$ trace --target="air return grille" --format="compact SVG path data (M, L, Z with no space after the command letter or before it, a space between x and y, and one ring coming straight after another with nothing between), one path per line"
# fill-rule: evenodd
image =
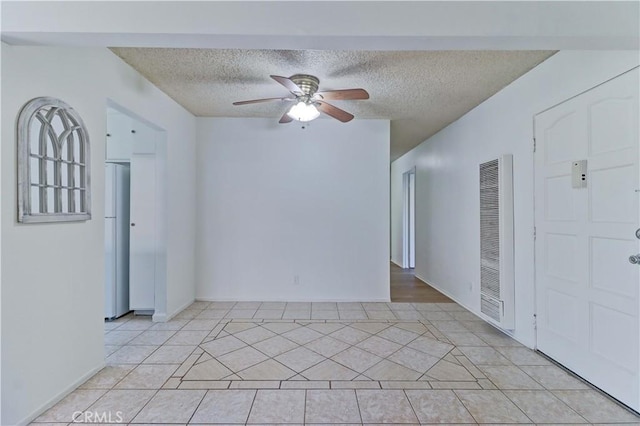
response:
M480 164L480 212L481 262L480 266L481 298L481 312L491 321L504 328L514 329L514 321L513 228L513 195L512 172L512 155L505 155L497 159Z

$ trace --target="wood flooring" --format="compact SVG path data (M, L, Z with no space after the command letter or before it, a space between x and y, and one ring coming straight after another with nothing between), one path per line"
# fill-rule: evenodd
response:
M415 277L414 273L414 269L405 269L401 268L395 264L391 262L391 302L398 302L425 303L453 303L453 301L426 283Z

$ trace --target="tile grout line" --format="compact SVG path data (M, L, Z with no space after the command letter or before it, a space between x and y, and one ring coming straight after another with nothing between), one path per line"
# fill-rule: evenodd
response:
M505 394L503 389L498 388L495 390L497 390L510 402L528 419L530 420L532 424L537 424L516 404Z
M302 423L305 424L307 423L306 413L307 403L307 399L308 391L306 388L304 391L304 399L303 412Z
M426 332L415 337L415 338L408 342L394 353L395 353L400 350L404 347L406 347L413 341L421 336L423 336ZM383 331L390 329L388 328L381 330L377 333L371 335L375 336L382 332ZM389 340L382 336L377 336L380 338L387 340ZM310 343L316 340L321 339L319 338L313 340L307 343ZM358 347L354 344L351 344L351 347ZM254 324L262 324L262 322L259 323L254 321ZM348 326L352 324L343 324L344 326ZM390 341L392 342L397 344L398 343L394 341ZM297 343L294 343L299 345L300 346L304 346ZM394 354L392 354L388 356L392 356ZM343 350L339 353L344 352ZM346 342L344 342L348 344L350 343ZM310 324L306 324L307 326ZM338 362L336 361L334 360L334 362ZM252 348L252 345L248 345L251 346ZM267 355L268 357L268 354L264 354ZM377 354L373 354L376 355L377 357ZM331 359L331 357L328 358ZM370 334L372 333L367 333ZM324 335L327 336L329 335ZM262 339L265 340L267 339ZM349 349L344 349L347 350ZM392 362L394 361L389 361Z
M247 416L244 424L247 425L249 421L249 419L255 403L255 401L257 397L258 390L255 390L253 399L252 400L251 405L247 414Z
M131 369L120 379L109 388L108 391L113 390L115 390L117 385L122 382L125 378L131 374L136 367L134 367ZM108 365L104 367L108 367ZM97 372L96 374L98 374ZM91 380L90 378L89 380Z
M546 392L550 394L558 401L572 412L585 421L585 424L590 424L594 423L590 421L583 416L566 403L559 398L549 390L547 390L543 385L543 390L519 389L509 389L507 390L515 391L522 390L527 391L542 392ZM507 394L503 392L504 396L517 407L533 422L533 421L516 402L511 399ZM620 423L619 421L614 423Z
M186 424L190 424L191 422L191 421L200 407L200 406L208 394L209 394L210 390L206 390L202 396L199 402L191 415L186 423Z
M357 347L357 344L373 336L376 336L380 338L388 341L395 344L400 344L400 343L387 339L383 336L379 336L378 334L384 331L389 329L390 327L388 327L375 333L365 332L368 334L370 334L370 336L355 344L352 344L348 342L346 342L342 340L340 340L346 344L352 345L350 346L351 347L346 349L342 351L341 351L337 354L332 355L335 356L351 348L355 348L366 351L367 352L376 356L380 356L378 354L374 354L364 349ZM381 362L386 359L387 361L392 362L406 368L408 368L404 366L388 359L391 356L406 347L412 342L418 338L425 335L423 334L427 333L425 332L421 334L419 334L413 339L408 342L404 345L400 345L402 346L387 357L381 357L383 358L380 362ZM346 366L338 361L334 360L333 357L324 357L335 362L347 368L352 371L354 370L347 366ZM315 339L308 342L303 345L300 344L296 342L293 342L296 344L300 347L305 347L305 345L313 342L322 338L323 337L319 337ZM348 327L351 325L349 324L344 324L343 323L344 327ZM354 372L360 375L364 374L359 372L355 371ZM331 333L327 335L322 336L325 337L327 336L332 337L329 335L334 333ZM304 370L305 372L308 368L312 368L314 366L311 366ZM302 327L306 327L311 324L307 324ZM286 338L281 334L277 334L279 335L284 338ZM268 358L273 358L268 355L269 354L263 354L270 357ZM267 339L263 339L262 341L267 340L269 339L267 337ZM362 330L356 329L357 331L361 331L362 333ZM380 363L378 361L374 366ZM391 324L391 327L395 325ZM353 327L349 327L353 329L355 328ZM248 345L249 344L245 342L244 343ZM317 365L319 363L317 363L313 365ZM284 353L289 352L288 350ZM254 346L250 345L249 346L253 347ZM299 374L301 373L297 372L295 372ZM259 351L259 349L255 349L257 350ZM323 356L325 355L319 354ZM261 350L260 352L263 353ZM408 330L403 330L406 331ZM323 334L325 333L320 333ZM322 362L324 361L319 361Z
M364 422L362 417L362 413L361 411L356 389L353 389L354 395L356 401L356 405L358 410L358 414L360 419L360 423L363 424Z
M474 420L477 423L475 424L480 424L479 420L471 412L460 398L460 397L456 391L458 391L455 389L453 390L451 390L455 396L456 398L462 405L469 414Z
M147 406L157 395L159 393L160 389L155 390L151 389L144 389L147 390L155 391L149 399L138 411L135 415L136 416L131 417L131 419L129 423L132 424L135 419Z
M454 326L454 322L459 323L465 331L453 329L449 330L441 330L428 320L416 318L417 319L402 319L398 318L392 319L371 319L367 320L353 319L346 319L340 318L340 308L337 309L338 315L338 319L325 319L317 320L312 318L310 319L306 319L292 320L293 323L297 323L302 327L308 327L312 324L324 324L339 323L343 325L343 327L350 327L360 331L364 331L352 326L354 323L377 322L390 325L386 328L375 333L365 332L370 335L365 340L375 336L401 346L386 357L382 356L382 360L387 360L390 362L396 362L388 359L402 349L408 348L409 343L410 344L420 337L424 337L430 339L434 339L439 342L449 344L456 348L460 346L452 343L449 339L447 333L468 333L476 337L486 344L486 346L477 346L480 347L491 348L499 353L503 356L506 356L496 348L509 347L519 347L514 345L508 345L503 346L502 343L510 343L508 342L502 342L498 339L492 337L487 330L479 330L474 325L474 328L468 328L466 323L464 323L465 318L464 316L452 315L452 312L457 313L457 310L452 311L439 309L439 311L423 311L426 312L442 312L452 316L452 320L447 319L447 320L442 319L434 320L436 324L440 321L447 321L451 324L441 324L442 327L447 326L448 329ZM416 337L405 343L400 343L382 336L378 334L402 322L413 323L419 323L426 327L427 331L421 333ZM258 326L262 327L271 321L275 323L279 321L288 322L281 319L258 318L246 319L224 318L222 319L217 319L217 325L223 325L223 327L227 324L231 323L252 322ZM134 367L105 392L115 391L115 387L128 377L130 376L131 372L141 365L159 365L157 364L146 364L143 362L158 351L160 347L167 346L166 343L161 344L142 361L134 365ZM179 330L174 330L173 336L179 331L195 331L193 330L183 330L192 321L197 319L204 320L207 318L198 318L198 316L204 314L204 313L210 305L209 305L196 313L191 313L186 316L193 315L193 317L181 319L185 321L185 325L184 323ZM356 348L377 356L380 356L369 351L356 346L362 342L362 340L354 344L338 339L337 340L349 346L347 348L335 354L331 357L327 357L321 354L325 359L333 361L340 365L344 365L339 362L332 359L335 356L352 348ZM527 373L522 370L522 365L515 364L511 359L507 359L509 362L508 366L515 367L526 376L530 378L534 382L539 384L543 390L549 392L556 399L560 400L555 394ZM511 400L504 392L507 389L500 389L492 380L485 376L482 380L486 380L486 383L489 383L495 387L495 390L499 390L504 397L513 404L530 420L528 416L524 413L520 407ZM335 337L329 335L332 333L327 334L320 332L320 337L315 338L304 344L293 342L297 347L293 349L303 348L311 350L315 353L318 353L305 346L308 344L314 342L325 337L330 337L335 339ZM129 343L134 340L147 331L152 331L148 329L143 330L127 342L122 345L117 345L119 347L114 353L125 347L141 346ZM114 331L118 331L118 329L133 319L129 319L111 330L105 330L105 336ZM268 338L252 344L248 344L244 342L247 346L256 350L265 355L270 359L276 358L268 355L257 349L253 345L268 339ZM356 400L358 404L358 408L360 415L360 419L362 422L362 414L360 411L359 402L357 399L357 392L355 388L353 389L356 394ZM458 400L467 409L460 399L456 389L451 389ZM288 380L278 380L278 389L282 389L283 382ZM461 356L468 360L470 364L478 368L478 365L472 362L466 356L462 355ZM403 315L397 315L396 311L389 309L393 316L397 317ZM452 349L439 359L439 361L451 353ZM306 409L306 401L308 389L305 389L305 411ZM213 341L217 339L222 331L222 330L210 341ZM423 313L417 309L413 309L418 312L423 319L424 317ZM276 332L274 337L279 336L285 339L287 338ZM404 394L408 399L407 389L403 389ZM571 410L574 410L563 401L560 401ZM417 381L424 377L427 373L423 373ZM329 381L330 389L337 389L332 387L331 381ZM409 399L413 411L415 415L415 409ZM462 366L465 370L469 371L467 367L463 364ZM254 395L254 402L257 394L257 389ZM137 330L119 330L122 331L139 331ZM362 373L357 373L361 376L367 377ZM203 340L211 337L208 334ZM405 330L398 326L402 330L412 332L412 330ZM480 378L476 377L476 384ZM585 390L592 390L592 386ZM195 347L199 348L202 342ZM261 304L256 310L256 313L260 308ZM486 391L488 389L479 389L482 391ZM573 378L574 374L568 374ZM227 334L230 336L234 336L234 334ZM312 368L314 366L311 366L306 369ZM397 363L396 364L404 366L402 364ZM474 374L470 373L472 376L476 376ZM379 381L377 385L381 386ZM364 308L364 304L360 306ZM193 312L197 310L189 310ZM301 373L297 373L303 377ZM349 381L353 382L356 380L351 380ZM154 395L158 393L158 389ZM201 400L199 404L200 405L203 400ZM253 408L253 400L251 410ZM227 313L234 308L231 308ZM217 359L217 356L212 358ZM352 371L350 368L345 366L347 368ZM582 415L577 414L582 418ZM209 393L206 391L205 395ZM289 352L288 350L283 353ZM427 353L425 353L428 355L433 356ZM144 407L149 403L147 402ZM285 305L285 311L287 306ZM419 351L417 351L423 353L425 352ZM180 369L180 366L176 367ZM306 410L305 412L305 418L306 416ZM498 346L495 345L496 342ZM282 355L279 354L275 356ZM195 348L192 353L195 351ZM106 393L102 396L106 395Z
M451 391L456 399L457 400L458 400L467 413L473 418L477 425L479 422L476 418L469 410L468 408L460 398L458 394L454 391L456 390L451 390Z
M409 397L406 392L406 389L402 389L403 394L407 400L415 417L419 424L422 424L421 420L420 420L412 403L410 398Z

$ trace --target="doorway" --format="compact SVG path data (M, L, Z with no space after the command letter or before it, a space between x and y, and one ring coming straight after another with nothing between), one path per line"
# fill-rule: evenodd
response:
M132 311L138 315L153 315L154 322L166 319L166 210L164 206L166 182L166 136L163 130L117 105L109 103L107 109L107 131L105 149L105 208L105 318L116 318Z
M414 167L402 174L403 193L402 208L402 256L400 265L391 261L390 270L390 293L392 302L421 303L449 303L453 301L415 275L416 255L416 168Z
M636 231L640 226L640 156L638 134L639 103L638 99L639 73L637 68L538 114L534 119L536 144L535 157L535 272L537 328L537 349L549 356L636 411L640 410L640 268L640 231Z
M111 108L107 108L107 131L105 143L105 210L104 214L105 222L105 282L104 286L105 302L105 319L114 320L130 312L130 269L130 162L133 142L133 120L118 110Z
M411 269L415 268L415 245L416 241L415 234L415 215L416 173L415 167L403 174L403 268L407 268Z

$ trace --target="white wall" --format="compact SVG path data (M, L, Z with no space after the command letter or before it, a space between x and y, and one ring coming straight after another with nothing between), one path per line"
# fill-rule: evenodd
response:
M194 299L195 183L195 118L106 49L90 48L14 47L2 45L2 185L1 190L2 278L2 424L11 425L27 420L85 379L104 364L103 340L104 222L104 167L107 98L165 129L167 134L168 212L167 294L166 311L170 315ZM93 217L91 221L60 224L18 224L16 216L16 159L15 122L21 106L32 98L47 95L61 98L76 109L88 127L91 143Z
M2 226L1 226L3 214L2 213L2 209L0 206L0 424L2 419L2 384L1 386L2 380L2 261L1 263L2 255ZM0 149L0 197L2 193L1 189L2 187L2 149ZM5 43L0 43L0 80L1 82L2 57L1 52L5 47ZM2 86L0 83L0 99L2 99ZM1 131L3 122L0 119L0 133ZM0 16L2 14L0 6Z
M181 1L108 2L73 1L45 2L3 1L5 19L2 23L4 37L12 42L77 45L213 48L378 50L539 49L637 49L639 45L638 20L639 8L637 2L629 1L546 1L439 1L342 1L336 2L314 1L253 1L249 7L242 1L225 2L213 1L192 2L187 6ZM323 25L309 25L310 17Z
M478 164L506 153L512 153L514 157L515 271L516 293L516 326L514 337L531 348L535 343L535 332L533 326L534 302L534 252L533 229L534 224L533 173L533 115L634 67L639 64L638 51L561 51L437 134L392 163L392 259L400 264L402 256L402 173L416 166L416 214L417 230L416 253L416 275L475 312L479 312L480 243L479 226Z
M198 183L197 228L197 298L208 300L315 300L389 300L389 120L355 120L346 124L330 119L317 119L304 131L298 123L279 125L276 119L198 119L197 179ZM294 284L295 275L299 276L299 285Z

